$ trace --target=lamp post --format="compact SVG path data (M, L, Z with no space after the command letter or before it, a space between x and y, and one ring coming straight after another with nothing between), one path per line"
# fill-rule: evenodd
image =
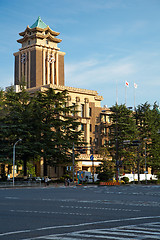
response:
M72 174L73 184L74 184L75 168L75 155L74 148L74 144L73 142L72 153L72 160L73 170L73 174L72 172L73 176Z
M16 144L20 141L22 141L22 139L20 139L16 142L15 143L13 147L13 187L14 185L14 172L15 168L14 170L15 166L15 148Z
M146 142L147 138L143 139L145 140L145 181L147 185L147 170L146 157Z

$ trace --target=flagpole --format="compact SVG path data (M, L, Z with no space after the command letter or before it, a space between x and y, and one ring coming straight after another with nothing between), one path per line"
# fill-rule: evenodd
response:
M135 85L134 85L134 109L135 109ZM134 83L135 84L135 83Z
M118 92L117 83L117 79L116 81L116 103L118 106Z
M127 86L125 84L125 106L127 103Z
M136 91L137 85L134 81L134 109L136 109Z

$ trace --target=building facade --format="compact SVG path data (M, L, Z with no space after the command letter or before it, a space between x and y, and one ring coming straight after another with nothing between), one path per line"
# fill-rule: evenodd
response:
M68 90L68 105L77 105L78 114L81 124L81 129L84 133L84 140L87 144L86 150L81 153L78 159L77 170L92 171L93 165L90 159L92 153L94 156L94 169L101 163L102 159L99 153L99 148L104 145L108 139L107 126L109 123L109 116L110 112L107 107L101 108L101 102L104 98L98 95L97 91L76 88L65 86L64 65L64 59L65 53L60 51L60 48L57 46L62 40L56 37L60 34L52 30L39 17L31 27L27 26L26 30L18 34L22 37L16 41L22 45L18 52L14 53L15 59L15 65L14 86L17 92L21 83L24 82L28 91L33 92L38 90L43 91L48 88L52 88L56 91ZM49 169L50 177L58 177L63 174L63 167L57 171L57 169ZM38 169L38 175L43 177L43 160Z

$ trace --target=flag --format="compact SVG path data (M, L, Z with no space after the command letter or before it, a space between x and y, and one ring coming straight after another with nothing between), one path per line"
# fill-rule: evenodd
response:
M126 81L125 84L125 86L129 87L129 82Z
M137 84L135 82L134 84L134 88L137 88Z

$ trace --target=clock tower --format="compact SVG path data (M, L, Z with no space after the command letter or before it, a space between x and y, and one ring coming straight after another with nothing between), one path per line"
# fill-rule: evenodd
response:
M31 27L27 26L26 30L18 34L23 38L16 41L22 45L18 52L14 53L15 59L15 68L14 85L19 85L21 81L25 81L26 88L30 88L42 86L46 85L51 84L59 86L64 86L64 57L65 53L60 51L60 48L56 45L62 41L56 37L60 34L50 29L50 27L43 22L39 16L36 21Z

